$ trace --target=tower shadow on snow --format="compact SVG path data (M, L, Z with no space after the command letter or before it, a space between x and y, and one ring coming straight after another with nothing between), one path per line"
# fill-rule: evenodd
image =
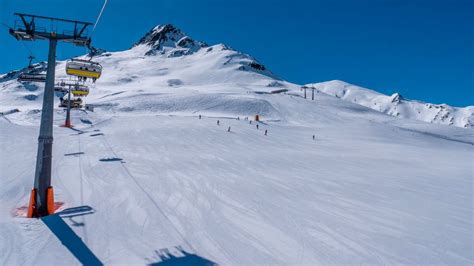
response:
M79 222L73 219L75 217L82 216L95 213L95 210L89 206L79 206L81 207L76 207L65 209L62 211L57 213L60 217L64 218L68 218L68 220L72 223L71 225L76 227L85 226L85 222Z
M80 207L76 207L68 208L56 213L58 215L62 217L67 217L65 218L81 216L95 213L95 211L92 207L88 206L78 206Z
M63 155L65 156L75 156L82 155L85 153L83 152L72 152L74 153L69 153Z
M163 249L159 251L155 250L155 252L160 261L149 264L147 265L151 266L186 266L190 265L197 266L208 266L219 265L214 262L200 256L186 252L185 250L180 247L176 247L177 251L177 254L173 254L167 249Z
M110 157L112 158L102 158L98 160L101 162L112 162L119 161L123 161L123 159L115 157Z
M69 208L55 214L47 216L41 218L41 220L61 242L72 254L77 259L84 265L104 265L87 246L82 240L68 225L63 219L62 217L68 217L68 218L90 214L94 213L94 211L91 207L87 206L80 206L82 207Z

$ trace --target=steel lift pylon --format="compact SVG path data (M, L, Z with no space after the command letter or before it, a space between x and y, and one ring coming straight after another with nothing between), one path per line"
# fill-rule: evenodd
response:
M87 29L92 23L41 16L31 15L27 14L15 13L20 19L20 21L15 22L15 26L8 31L11 35L20 41L49 40L49 45L48 62L42 110L40 130L38 141L38 145L34 185L31 193L29 206L27 215L29 218L46 216L50 214L54 213L54 193L51 184L52 153L53 137L54 86L55 80L56 52L57 42L60 41L72 43L78 46L90 46L91 39L87 35ZM68 27L69 29L58 33L59 25ZM49 30L44 27L38 26L42 24L49 25Z

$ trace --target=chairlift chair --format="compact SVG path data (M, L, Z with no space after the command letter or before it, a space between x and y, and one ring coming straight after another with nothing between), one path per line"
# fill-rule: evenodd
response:
M59 86L57 86L54 88L55 94L57 97L62 98L67 94L68 90L66 88Z
M46 80L46 74L40 74L26 73L22 73L18 76L17 80L20 82L45 82Z
M72 98L70 102L70 107L73 108L82 108L82 99L80 98ZM64 99L60 102L59 107L62 107L67 108L68 104L68 99Z
M72 95L74 95L76 97L80 97L87 96L89 93L89 88L87 86L81 85L75 85L71 90Z
M95 82L96 79L100 78L102 71L102 67L99 63L91 61L80 59L71 59L66 62L66 73L69 75L76 76L85 80L88 78L90 78Z

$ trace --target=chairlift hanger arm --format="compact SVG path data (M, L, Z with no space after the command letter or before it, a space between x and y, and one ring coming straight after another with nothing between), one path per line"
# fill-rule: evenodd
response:
M31 24L27 22L24 15L23 14L19 14L15 13L15 15L18 15L21 19L24 24L25 28L25 29L27 32L31 32Z
M84 24L80 30L79 33L76 34L75 32L75 36L76 36L80 37L85 30L87 26L90 26L86 24Z

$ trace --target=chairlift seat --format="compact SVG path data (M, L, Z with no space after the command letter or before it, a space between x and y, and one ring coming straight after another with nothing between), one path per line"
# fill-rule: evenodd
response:
M21 82L45 82L46 80L46 74L34 74L22 73L18 76L17 80Z
M71 59L67 61L66 66L66 73L69 75L76 76L84 78L91 78L96 79L100 78L102 71L102 67L99 63L91 61L79 59Z
M76 99L71 99L70 103L70 107L73 108L82 108L82 99L78 98ZM68 104L68 99L64 99L60 102L59 107L62 107L67 108Z
M78 97L87 96L89 93L89 88L85 86L79 86L72 89L71 88L71 92L74 96Z

